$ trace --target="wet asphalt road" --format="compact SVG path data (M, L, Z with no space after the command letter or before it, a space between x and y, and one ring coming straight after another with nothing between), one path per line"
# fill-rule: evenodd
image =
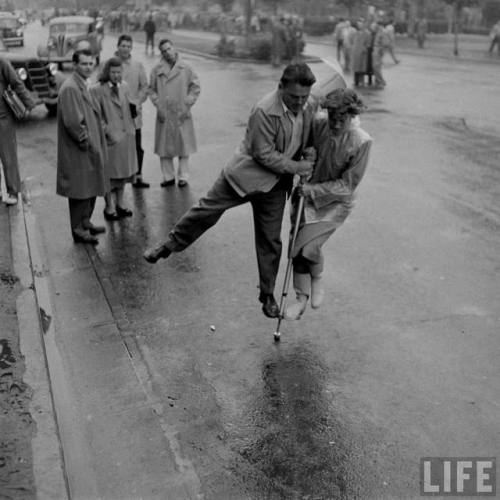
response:
M202 94L194 109L199 151L192 158L192 174L189 189L162 188L158 160L153 154L153 105L146 103L144 121L145 179L153 185L148 191L127 190L127 202L134 211L133 218L107 225L108 231L89 255L123 339L133 339L142 355L150 395L158 402L189 473L197 475L197 491L207 499L398 499L419 497L418 462L422 456L496 456L499 447L500 387L498 330L500 193L499 171L500 131L497 66L407 57L398 67L386 67L387 90L362 92L370 111L361 120L374 139L372 159L351 217L326 246L326 304L318 311L308 310L300 322L284 324L282 343L273 344L274 323L260 313L250 207L235 208L189 249L153 266L140 259L144 248L164 237L176 219L206 191L242 137L251 104L276 85L280 72L265 65L226 63L188 56L201 79ZM67 266L79 267L83 250L71 243L65 201L55 196L55 122L41 108L19 131L20 156L45 249ZM102 365L88 365L88 371L105 386ZM325 64L312 65L319 79L329 73ZM103 200L98 201L94 222L102 223ZM317 46L309 51L328 57L327 47ZM113 52L113 42L107 38L106 54ZM154 61L143 57L148 73ZM136 45L135 54L142 58L142 46ZM149 493L142 498L167 498Z

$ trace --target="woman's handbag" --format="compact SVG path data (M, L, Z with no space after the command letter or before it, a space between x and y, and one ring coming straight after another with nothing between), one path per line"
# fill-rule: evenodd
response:
M27 112L27 108L16 93L9 85L2 94L2 96L15 118L19 120L25 117Z

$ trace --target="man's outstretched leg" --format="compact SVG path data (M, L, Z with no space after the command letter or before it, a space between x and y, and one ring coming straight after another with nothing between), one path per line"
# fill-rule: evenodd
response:
M159 244L146 250L143 255L144 259L150 263L155 263L161 258L166 258L173 252L179 252L185 249L203 234L206 230L215 225L225 211L230 208L244 203L248 200L239 196L229 184L222 172L212 187L204 197L199 200L198 204L194 206L190 209L179 219L170 232L166 241Z

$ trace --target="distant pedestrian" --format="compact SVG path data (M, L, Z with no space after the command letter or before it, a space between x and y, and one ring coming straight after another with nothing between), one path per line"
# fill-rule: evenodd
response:
M427 19L424 17L418 20L416 24L416 34L418 47L422 49L424 48L424 46L427 34Z
M334 41L335 46L336 44L336 57L342 67L345 61L343 61L344 51L344 43L345 29L348 25L348 22L344 18L340 18L335 27L333 35Z
M172 41L168 39L163 39L158 43L161 54L161 60L152 70L150 80L150 97L157 110L155 130L155 152L160 158L160 162L163 178L162 187L175 184L175 175L174 158L178 158L178 187L184 187L188 184L189 172L189 156L197 150L195 133L191 110L198 98L201 90L198 78L192 67L183 60L176 51Z
M105 172L105 165L107 153L106 140L103 127L103 116L96 98L90 91L90 77L94 68L94 59L90 50L75 51L72 58L74 70L72 75L67 78L60 88L58 99L58 109L57 194L68 198L69 204L71 231L75 242L98 244L95 235L106 231L104 227L93 225L90 220L95 206L96 197L105 195L109 189L109 180Z
M378 22L373 23L371 28L374 35L373 40L372 63L372 68L375 88L376 87L380 89L386 87L386 82L383 76L382 71L382 61L385 48L385 36L384 31L382 25Z
M498 52L499 56L500 54L500 21L498 21L492 28L490 32L490 36L491 44L490 42L489 52L492 53L495 47L496 44Z
M351 65L354 76L354 86L357 87L364 85L364 80L368 64L368 52L372 38L371 33L367 28L365 19L359 19L357 23L357 32L354 34L352 48L352 61Z
M244 139L238 150L223 169L216 181L204 197L178 220L165 241L145 251L144 258L152 264L162 258L166 258L173 252L179 252L185 249L217 222L226 210L251 202L255 227L255 243L259 273L260 300L264 315L273 318L279 316L279 308L274 297L274 291L281 253L281 227L287 194L291 190L294 174L309 176L312 171L314 158L308 158L312 152L307 150L311 121L316 107L308 100L315 77L306 63L288 65L284 71L277 89L263 98L251 111Z
M127 83L130 95L130 99L135 108L135 141L138 170L133 185L136 188L149 188L149 183L145 182L142 177L142 170L144 155L144 151L142 145L142 126L143 122L142 115L142 105L147 98L148 92L148 83L146 73L143 64L131 57L131 53L133 46L132 36L124 34L119 37L115 56L121 60L123 66L122 75L123 81Z
M108 220L115 220L125 217L132 216L132 211L124 205L124 190L126 183L131 182L137 171L137 158L135 148L135 124L132 116L130 95L128 85L122 81L122 63L119 58L113 57L106 62L99 78L100 85L93 89L102 111L108 147L108 155L105 167L106 173L110 180L110 189L105 195L105 202L104 217Z
M367 50L366 66L365 73L367 77L367 83L370 87L372 85L374 72L373 68L374 46L375 41L376 33L375 27L376 23L372 22L368 24L369 42Z
M324 266L323 246L332 234L341 226L352 210L355 191L363 177L368 163L372 139L359 125L357 116L364 108L362 101L352 89L338 89L327 95L322 105L326 110L325 116L316 115L312 123L312 146L317 150L317 158L312 176L309 180L298 187L297 194L304 196L305 206L295 245L292 250L293 264L293 284L296 294L297 302L288 306L285 312L285 318L292 320L300 319L310 298L312 308L319 308L324 299L324 288L322 284L322 277ZM297 208L298 196L293 196L291 216L294 221Z
M303 40L303 30L301 20L296 16L292 16L288 21L288 34L289 40L288 49L288 59L291 63L295 63L299 62L300 56L305 44Z
M395 29L394 25L393 20L389 20L387 24L386 24L384 28L385 38L385 52L389 53L395 65L400 63L400 62L395 55L395 39L396 41L395 33Z
M8 205L15 205L18 201L18 194L21 189L21 181L18 162L17 150L16 127L12 113L4 100L0 97L0 157L3 168L4 177L7 191L7 196L4 201ZM29 111L36 105L22 81L18 76L10 61L0 56L0 96L9 87L16 93Z
M281 66L283 59L287 57L289 48L290 38L289 30L285 22L286 20L284 16L280 16L279 18L274 20L272 24L271 56L271 62L274 67L278 67Z
M352 63L352 57L354 40L357 30L350 21L346 21L347 24L344 30L344 41L343 46L344 62L344 66L343 68L345 72L351 71Z
M148 47L151 47L151 54L154 56L155 41L156 25L155 21L153 20L153 16L154 15L150 14L145 22L143 27L145 34L146 38L145 47L145 53L148 54Z

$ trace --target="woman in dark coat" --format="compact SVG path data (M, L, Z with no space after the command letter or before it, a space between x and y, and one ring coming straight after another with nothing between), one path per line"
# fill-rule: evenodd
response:
M365 172L368 162L372 139L359 125L358 114L363 110L363 103L352 89L339 88L328 94L322 106L325 110L316 114L312 126L313 145L317 152L317 159L312 176L308 181L298 186L297 193L304 197L304 209L296 242L292 251L293 263L293 283L297 298L297 302L286 309L284 318L294 320L300 318L305 310L310 296L312 308L320 307L324 297L324 291L321 283L324 261L322 246L345 220L351 211L354 199L354 193ZM291 217L295 220L299 196L295 195Z
M110 180L110 189L105 196L106 206L104 210L104 215L107 220L116 220L122 217L132 216L132 211L124 206L124 189L127 182L131 182L134 175L137 171L137 157L135 149L135 125L131 110L128 85L122 81L122 63L120 59L113 57L107 61L99 79L100 84L93 91L102 110L108 147L108 157L105 168L107 175Z

